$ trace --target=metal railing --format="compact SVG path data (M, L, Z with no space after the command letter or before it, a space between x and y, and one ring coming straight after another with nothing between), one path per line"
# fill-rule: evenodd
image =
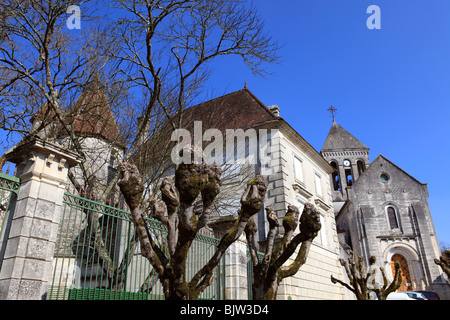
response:
M48 293L47 300L154 300L164 299L162 287L155 272L149 262L141 255L138 239L129 211L66 192L64 196L64 207L57 239L53 264L53 276ZM187 263L187 278L192 277L195 272L201 268L214 253L220 240L206 234L198 234L189 252ZM216 281L201 294L200 299L217 300L224 298L223 260L215 273ZM164 225L155 220L146 218L153 239L164 249L167 229Z
M247 251L247 280L248 296L248 300L253 300L253 293L252 288L254 281L254 274L253 265L249 251ZM258 259L260 262L264 259L265 255L263 252L258 251L257 254Z
M12 195L17 194L20 186L20 179L16 177L0 172L0 230L2 233L5 220L4 218L9 207Z

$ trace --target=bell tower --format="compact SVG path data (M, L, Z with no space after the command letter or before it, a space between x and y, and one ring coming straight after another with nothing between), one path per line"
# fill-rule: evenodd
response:
M333 122L327 137L321 151L322 156L337 170L331 175L332 196L334 202L343 204L347 198L346 188L352 186L359 177L366 169L369 165L369 148L362 143L342 127L336 122L334 116L337 109L332 107L328 109L332 114L333 118Z

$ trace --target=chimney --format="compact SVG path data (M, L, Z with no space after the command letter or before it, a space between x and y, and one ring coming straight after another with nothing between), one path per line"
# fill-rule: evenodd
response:
M269 107L269 110L277 117L281 116L280 115L280 110L278 106L277 105L273 105Z

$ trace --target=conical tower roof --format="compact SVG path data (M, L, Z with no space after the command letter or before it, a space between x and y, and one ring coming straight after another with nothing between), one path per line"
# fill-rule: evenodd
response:
M104 89L97 75L86 87L74 104L71 109L75 117L71 121L73 129L78 135L93 136L99 136L108 141L113 142L119 142L121 139L118 127L113 113L108 102Z
M125 147L116 122L115 117L108 102L105 92L98 76L96 76L85 87L80 96L70 108L65 119L66 123L71 125L73 130L77 135L84 136L100 137L121 147ZM46 118L50 118L58 123L55 112L52 110L48 111L48 104L46 103L30 118L32 123L37 120L43 121ZM60 123L57 128L57 135L60 137L67 134Z
M368 150L370 149L342 127L334 120L333 123L323 146L321 152L332 151L355 150Z

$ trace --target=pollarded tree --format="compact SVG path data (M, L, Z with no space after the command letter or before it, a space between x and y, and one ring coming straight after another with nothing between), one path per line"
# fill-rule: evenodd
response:
M445 250L440 258L434 260L435 264L439 265L449 278L450 278L450 250Z
M296 206L290 205L286 214L283 219L283 225L285 232L280 242L274 248L274 243L279 225L279 221L273 210L269 207L265 208L269 225L269 229L268 233L264 259L260 262L257 256L257 249L254 236L256 232L256 226L252 219L247 225L245 231L253 265L254 275L254 282L252 288L254 300L276 300L277 293L279 285L283 279L295 275L306 260L313 240L316 236L321 227L320 220L320 214L317 208L313 204L308 202L305 205L299 220L299 210ZM296 257L292 263L286 266L284 265L300 246ZM294 236L294 232L297 227L300 221L300 232Z
M393 281L390 284L386 276L384 268L380 267L383 279L383 286L380 286L375 280L376 269L374 266L376 262L376 258L372 255L369 259L369 268L366 268L363 257L356 255L350 250L349 251L348 263L343 259L338 260L344 268L349 279L350 283L348 284L331 276L331 280L334 284L339 283L356 295L357 300L368 300L370 291L374 292L379 300L385 300L389 294L396 291L400 287L402 280L399 262L395 263L395 272Z
M382 267L379 268L381 272L383 279L383 286L381 286L373 280L371 284L370 290L374 292L379 300L386 300L387 296L391 293L396 291L401 285L402 281L400 265L397 261L394 266L394 277L393 281L389 283L384 268Z
M239 211L239 216L232 228L224 234L215 253L205 265L190 279L186 279L186 262L189 250L197 233L207 224L210 219L214 200L220 191L221 181L221 167L215 164L210 165L203 162L199 164L179 164L175 172L175 181L169 177L164 178L160 188L162 201L153 198L152 202L151 216L167 226L167 253L155 242L143 218L144 208L142 204L144 187L141 176L136 166L127 162L123 162L120 167L122 177L119 184L122 193L131 211L133 221L140 241L142 254L151 264L156 272L163 287L164 295L167 300L196 300L202 291L208 287L214 278L214 272L221 258L226 250L243 232L250 218L260 210L263 204L267 188L267 182L262 176L258 176L249 182L245 191L241 198L241 207ZM194 211L194 201L201 196L202 208ZM194 153L196 149L192 148L184 151Z
M145 174L145 185L150 194L161 181L161 177L169 170L162 156L170 155L171 147L160 134L162 126L169 122L173 130L183 124L182 110L191 106L201 93L210 73L207 68L210 62L229 55L239 56L255 74L265 75L265 64L278 61L277 53L278 45L268 35L254 5L244 0L117 0L109 1L69 0L2 0L0 7L0 134L8 135L0 141L0 150L6 151L20 139L35 136L47 139L64 139L64 143L81 156L81 164L69 172L69 178L74 186L100 201L116 197L118 174L113 170L109 171L111 159L120 158L121 152L107 148L120 142L127 146L123 159L128 161L140 153L143 142L150 137L155 144L144 155L150 159L149 169ZM103 136L94 144L83 143L92 140L93 132L77 131L79 115L85 115L87 127L103 128L101 124L110 116L102 112L90 112L100 106L87 100L81 104L90 108L72 108L97 74L102 81L98 87L105 91L105 102L112 110L119 132L113 140L106 127L107 145L103 145ZM120 265L127 267L125 262L117 265L104 244L112 241L113 234L100 229L100 215L85 211L88 228L85 237L80 234L79 238L100 240L94 242L95 249L110 274L122 274ZM77 8L81 16L81 28L72 30L66 24L72 20L71 8ZM104 179L97 168L108 169L108 176ZM135 244L133 237L127 250L132 252ZM6 158L0 155L0 171ZM150 152L159 146L164 152ZM119 284L123 281L110 281Z
M343 259L339 259L340 263L344 268L349 279L349 284L335 278L331 274L331 282L335 284L338 283L340 284L355 294L357 300L368 300L368 292L369 294L368 285L369 281L376 271L373 267L368 273L362 256L356 256L351 250L349 253L348 262ZM374 256L369 259L369 266L372 266L375 262Z

